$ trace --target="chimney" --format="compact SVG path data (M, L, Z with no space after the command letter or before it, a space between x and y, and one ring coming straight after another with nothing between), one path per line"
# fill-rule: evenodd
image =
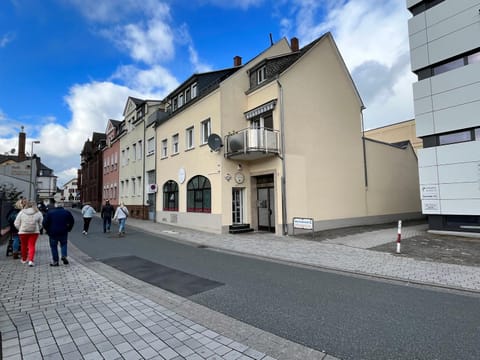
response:
M26 158L25 151L26 135L24 131L23 133L23 126L21 127L21 131L19 134L19 140L18 157L18 161L24 161Z
M239 56L235 56L233 60L234 60L234 66L237 67L242 65L242 58Z
M292 52L296 52L299 51L299 43L298 38L294 37L292 38L291 39L291 48Z

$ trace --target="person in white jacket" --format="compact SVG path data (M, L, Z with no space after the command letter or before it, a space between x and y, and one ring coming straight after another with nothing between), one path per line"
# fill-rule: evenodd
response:
M84 224L82 233L85 235L89 234L88 233L90 223L93 216L96 212L94 208L89 204L91 203L85 203L81 211L82 213Z
M35 246L42 227L43 215L37 208L35 202L27 201L24 207L18 214L14 222L14 226L18 229L21 245L21 262L24 263L28 262L29 267L34 266Z
M123 201L117 208L115 212L114 218L115 222L117 219L119 223L119 236L123 236L125 233L125 228L126 220L129 214L128 208L124 205Z

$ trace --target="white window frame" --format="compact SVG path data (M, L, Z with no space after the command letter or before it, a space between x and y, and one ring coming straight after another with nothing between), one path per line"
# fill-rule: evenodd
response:
M147 140L147 155L151 155L155 153L155 139L156 138L152 137Z
M197 83L193 83L195 84L192 84L191 89L191 97L192 99L197 97L198 93L197 95Z
M261 67L256 71L257 83L258 84L259 84L263 83L266 79L266 67L265 65Z
M201 122L201 143L203 144L207 144L208 142L208 137L210 136L211 132L211 123L210 119L208 119Z
M178 99L178 108L182 107L184 104L184 97L183 93L181 94L179 94Z
M167 139L163 139L161 143L161 158L166 158L168 155L168 141Z
M178 154L179 152L179 134L177 133L172 136L172 155L174 154Z
M137 146L138 154L137 158L140 160L141 160L143 156L142 157L143 149L143 145L142 140L139 140L138 143L138 148Z
M194 127L192 126L186 129L186 150L188 150L194 148Z

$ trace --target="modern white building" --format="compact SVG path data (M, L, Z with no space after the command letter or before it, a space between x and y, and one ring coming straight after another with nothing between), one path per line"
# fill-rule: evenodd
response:
M428 215L430 229L437 229L480 232L480 11L480 0L406 0L407 7L413 16L408 22L412 71L418 76L418 81L413 84L414 104L417 136L423 139L423 148L418 153L420 188L423 214Z

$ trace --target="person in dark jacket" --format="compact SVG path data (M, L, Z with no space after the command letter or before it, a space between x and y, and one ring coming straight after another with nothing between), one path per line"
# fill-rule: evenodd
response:
M51 206L43 220L43 226L49 236L52 258L52 262L49 266L59 266L58 244L60 243L61 257L63 264L67 265L69 262L67 258L67 252L68 234L72 229L74 225L74 218L70 211L67 210L60 206L58 207L53 207L55 200L51 200Z
M115 211L114 207L109 203L109 200L106 200L105 205L102 207L101 212L101 216L103 220L103 232L106 233L107 231L110 232L112 219Z

